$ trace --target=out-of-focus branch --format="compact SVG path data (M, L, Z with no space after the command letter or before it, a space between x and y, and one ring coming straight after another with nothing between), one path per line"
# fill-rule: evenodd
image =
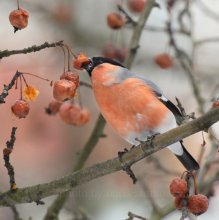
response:
M155 137L152 141L148 141L139 145L123 155L122 158L117 157L110 160L104 162L98 163L92 166L75 172L62 178L58 179L48 183L40 184L34 186L18 189L14 192L9 191L4 193L0 194L0 206L9 206L17 204L38 201L46 197L71 190L73 188L82 184L90 181L99 177L122 170L124 165L128 166L132 165L138 161L164 148L169 145L174 143L182 139L202 130L205 130L211 126L215 122L219 121L219 107L216 107L208 112L202 116L190 122L184 124L176 128ZM121 159L123 163L121 165Z
M139 49L139 44L140 38L146 22L155 4L155 0L148 0L146 6L141 14L137 23L134 27L133 33L131 39L128 53L129 55L127 59L125 60L124 65L128 68L130 68L133 61L137 52L138 47Z
M194 47L197 47L203 45L207 43L218 43L219 41L219 37L211 37L213 38L208 38L200 40L198 40L194 41Z
M0 59L2 59L4 57L8 57L12 55L21 54L25 54L39 51L44 49L47 48L62 46L63 46L63 41L57 41L59 42L51 43L46 42L43 44L38 46L34 45L30 47L18 50L6 50L0 51Z

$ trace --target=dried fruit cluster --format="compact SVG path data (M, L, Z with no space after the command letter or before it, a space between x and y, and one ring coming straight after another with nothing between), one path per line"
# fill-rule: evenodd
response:
M197 193L197 188L195 178L191 173L187 173L185 179L183 179L183 175L181 178L174 178L170 184L170 192L175 198L175 204L176 208L180 210L185 206L189 212L194 213L192 214L198 215L202 214L207 211L209 202L208 203L208 199L205 195ZM190 196L189 183L189 179L193 177L194 183L195 194L191 195Z
M90 119L90 114L88 110L77 103L75 103L74 98L75 97L77 93L76 92L80 85L78 73L76 71L72 72L71 73L70 69L61 74L60 79L54 82L53 91L53 97L56 99L49 103L49 105L47 109L46 107L46 112L51 115L55 115L58 111L61 118L65 123L77 126L81 126L86 124ZM84 54L80 53L80 54L74 57L73 64L74 68L79 70L82 69L82 65L89 64L89 60Z

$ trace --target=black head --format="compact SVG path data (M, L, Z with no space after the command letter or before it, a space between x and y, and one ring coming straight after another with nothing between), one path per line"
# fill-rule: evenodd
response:
M99 65L104 63L108 63L118 66L125 67L122 64L114 60L108 58L100 57L92 57L94 58L89 58L90 62L90 63L83 65L83 68L87 71L90 76L91 76L93 69Z

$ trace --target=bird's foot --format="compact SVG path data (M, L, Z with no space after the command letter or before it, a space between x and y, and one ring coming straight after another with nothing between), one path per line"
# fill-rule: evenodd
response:
M126 148L125 147L124 151L119 151L118 154L119 159L123 170L128 174L131 179L132 179L134 185L136 183L137 179L135 175L131 169L131 166L127 164L124 163L122 159L123 155L127 153L128 152L130 151ZM130 148L133 149L131 148L136 147L134 145Z
M152 135L147 137L147 142L150 142L150 144L153 148L153 141L156 136L160 134L158 131L157 133L156 133Z

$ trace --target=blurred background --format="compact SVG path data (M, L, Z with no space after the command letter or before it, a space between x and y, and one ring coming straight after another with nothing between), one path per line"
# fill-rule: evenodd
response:
M88 87L80 87L80 94L83 105L91 112L91 119L88 124L82 127L77 127L65 124L58 115L52 116L45 115L45 108L52 99L52 89L49 83L36 78L27 76L28 83L38 88L40 94L36 101L30 104L30 113L26 119L17 119L11 112L11 106L19 97L19 91L12 89L6 100L6 104L0 106L0 140L1 152L5 147L5 143L9 139L12 126L17 126L17 138L11 158L11 162L15 169L16 182L18 187L24 187L47 182L63 176L71 172L78 155L92 131L99 113L93 94ZM14 34L8 19L9 13L16 8L16 1L2 1L0 11L0 50L22 49L34 45L40 45L47 41L51 43L61 40L68 44L74 53L83 52L89 56L101 55L105 47L113 44L124 49L128 48L132 30L131 25L117 31L110 29L107 25L106 19L108 12L117 11L118 0L80 0L54 0L42 1L24 0L20 1L20 6L28 11L30 15L28 27ZM161 208L173 205L173 199L169 192L169 182L185 170L177 160L168 150L164 149L153 155L153 158L145 159L134 165L133 170L140 179L139 183L133 185L129 177L123 172L119 172L96 179L74 189L59 216L59 220L71 220L84 213L88 219L103 220L116 219L120 220L127 219L129 211L149 218L152 212L153 206L150 200L152 198ZM157 0L161 8L154 8L146 24L152 29L145 29L141 37L140 47L131 70L148 78L156 83L174 103L177 96L188 113L195 112L196 116L200 115L198 103L195 98L189 77L181 67L176 57L173 49L169 47L169 37L165 30L168 14L166 8L166 0ZM219 69L218 57L219 49L219 2L215 0L190 1L192 18L192 37L179 32L175 35L178 45L192 58L194 74L204 99L204 107L206 111L211 107L212 99L218 97ZM63 72L63 54L60 48L48 48L35 53L16 55L4 58L0 62L0 92L4 84L8 84L17 70L32 73L56 81ZM101 138L87 161L86 166L109 159L117 155L117 152L125 147L129 147L107 124L104 133L107 137ZM43 199L46 205L26 204L16 206L23 220L31 219L36 220L44 218L47 209L56 196ZM209 210L198 218L201 220L218 218L219 198L217 182L213 186L214 193L210 200ZM202 141L202 134L198 133L186 139L185 144L190 152L197 159L200 154ZM168 69L162 69L154 61L155 56L167 52L173 59L173 66ZM9 178L2 159L0 159L0 191L3 192L9 189ZM6 220L14 219L10 208L0 207L0 220ZM178 0L173 14L176 18L173 27L178 30L177 14L185 5L185 0ZM211 149L211 145L206 132L206 144L203 159L203 165ZM79 71L80 81L91 83L88 76L84 71ZM181 214L177 210L162 219L179 219ZM129 11L125 0L122 7L137 21L139 15ZM207 175L209 178L215 174L218 168L217 164L211 167ZM157 159L163 168L171 172L164 171L157 166ZM184 23L190 28L190 22L185 19ZM204 39L210 39L203 43ZM216 154L214 159L218 160Z

